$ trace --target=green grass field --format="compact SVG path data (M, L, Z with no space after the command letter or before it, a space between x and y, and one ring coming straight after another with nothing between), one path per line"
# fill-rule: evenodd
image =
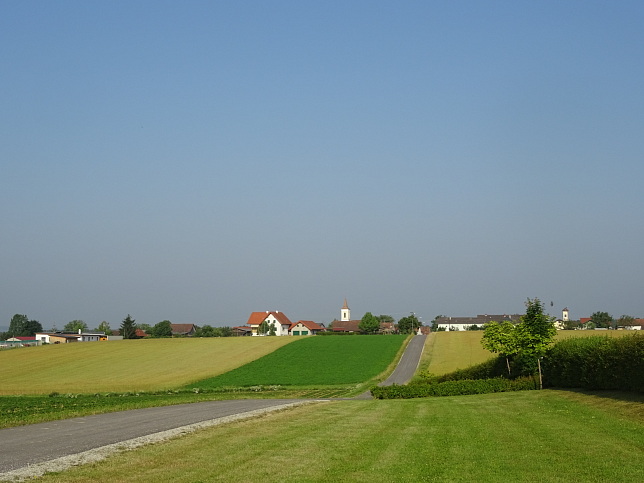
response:
M290 344L245 365L219 376L192 384L189 387L210 388L267 385L304 386L349 384L363 383L374 378L387 369L400 349L407 336L403 335L392 335L388 336L343 336L312 337L301 339L296 343Z
M194 338L131 340L53 345L8 350L0 352L0 365L3 375L0 385L0 395L66 393L83 393L139 391L174 388L199 380L226 372L265 355L298 339L291 337L235 337L231 338Z
M432 333L427 339L419 370L427 370L431 373L438 375L445 374L483 362L495 356L481 346L482 331L445 331ZM584 331L558 331L555 340L571 337L605 336L612 337L619 337L630 334L630 331L605 331L588 330Z
M644 400L620 399L620 394L611 394L612 398L599 398L583 394L546 390L527 392L395 401L342 401L309 405L253 419L207 429L186 437L111 457L104 461L44 477L43 481L83 482L106 481L148 482L263 481L315 482L338 481L539 482L627 482L644 481L644 420L633 416Z

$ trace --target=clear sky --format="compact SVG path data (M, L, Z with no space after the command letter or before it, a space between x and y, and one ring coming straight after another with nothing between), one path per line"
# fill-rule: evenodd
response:
M567 306L576 320L598 310L644 317L644 4L640 1L180 1L5 1L0 2L0 325L8 326L12 314L23 313L49 327L82 318L93 328L105 319L116 329L127 313L143 324L165 320L216 325L243 325L252 311L281 310L291 318L327 323L339 316L345 296L356 319L368 311L401 317L415 311L427 323L438 314L457 316L522 312L527 297L540 297L554 316Z

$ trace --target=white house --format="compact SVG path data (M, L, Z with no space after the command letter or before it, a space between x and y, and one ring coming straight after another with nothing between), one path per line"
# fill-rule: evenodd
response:
M274 328L276 336L288 336L290 327L293 324L283 312L275 311L267 311L263 312L252 312L246 325L251 328L253 336L262 335L257 332L259 327L265 320L269 326Z

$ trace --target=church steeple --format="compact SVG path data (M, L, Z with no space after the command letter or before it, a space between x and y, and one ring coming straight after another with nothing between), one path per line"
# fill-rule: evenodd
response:
M350 319L350 310L348 306L346 298L344 300L344 304L341 310L341 321L349 321Z

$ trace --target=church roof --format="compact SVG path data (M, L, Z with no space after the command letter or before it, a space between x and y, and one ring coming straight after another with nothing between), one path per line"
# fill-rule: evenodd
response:
M344 300L344 304L342 308L343 309L349 309L346 298Z

